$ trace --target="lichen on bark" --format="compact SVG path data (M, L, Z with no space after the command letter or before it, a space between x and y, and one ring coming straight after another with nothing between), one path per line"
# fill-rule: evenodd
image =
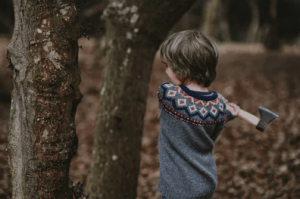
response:
M6 51L13 70L13 78L12 105L9 126L8 153L12 176L13 198L19 199L28 198L73 198L69 186L69 168L70 162L77 149L77 138L74 120L77 106L82 96L78 88L80 81L80 72L78 66L78 49L77 40L79 36L79 22L77 16L76 2L71 0L52 0L48 1L36 0L14 0L15 26L13 37Z

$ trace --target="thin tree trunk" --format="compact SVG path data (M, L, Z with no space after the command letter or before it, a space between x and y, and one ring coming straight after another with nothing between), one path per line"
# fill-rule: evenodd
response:
M271 0L270 3L270 5L268 13L268 18L266 22L263 27L263 29L262 40L265 47L266 48L270 50L277 50L281 48L281 44L280 39L278 34L277 15L277 0Z
M69 199L73 197L69 188L69 168L70 162L77 149L77 138L75 129L74 118L77 105L82 97L78 87L80 80L80 72L78 66L78 50L77 39L79 35L78 27L77 10L74 0L14 0L15 24L13 37L7 49L7 53L13 73L13 86L9 126L8 149L9 160L12 176L12 198L17 199L34 199L38 198L49 199Z
M188 12L186 12L180 19L176 24L177 25L174 25L171 31L172 32L176 32L189 29L193 28L191 26L191 21L193 20L193 16Z
M246 41L252 43L257 42L259 31L260 19L260 15L257 2L255 1L257 0L249 0L251 11L251 21L248 30L247 34Z
M219 33L221 37L222 41L230 42L231 40L229 24L228 18L228 14L229 2L231 0L221 0L218 11L219 15L218 15L220 27L219 29Z
M105 34L104 34L99 37L100 42L99 43L100 45L98 46L93 54L93 59L91 65L91 67L95 67L99 62L99 60L103 59L104 56L105 58L106 49L108 46L107 41L105 37ZM102 8L102 13L106 7L109 3L109 0L102 0L100 4ZM100 19L100 23L104 26L104 22L103 19ZM105 32L105 29L104 30Z
M219 23L218 20L218 10L220 6L220 0L208 0L204 9L204 16L202 22L202 23L200 26L200 28L203 33L204 34L208 36L215 37L217 36Z
M94 139L94 147L90 172L87 179L86 191L89 193L92 199L98 198L105 199L134 199L136 195L137 181L140 164L141 141L143 126L143 120L145 111L148 88L153 58L160 44L174 24L185 13L195 0L185 0L179 1L163 0L145 0L143 1L135 0L121 1L112 1L104 12L104 16L106 23L106 38L108 46L105 59L105 66L103 71L102 86L100 93L100 101L96 124Z

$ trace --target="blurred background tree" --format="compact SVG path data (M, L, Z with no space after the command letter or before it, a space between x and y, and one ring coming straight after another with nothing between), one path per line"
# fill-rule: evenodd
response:
M140 165L141 145L141 140L143 132L143 124L147 101L148 91L153 58L161 43L172 27L179 19L193 4L196 0L183 0L179 1L165 0L128 0L124 1L110 0L108 5L104 11L103 18L105 22L105 34L100 41L101 49L103 44L106 55L104 61L104 65L102 77L102 82L94 137L93 154L90 168L90 172L87 178L86 190L92 198L129 199L136 198L136 188L138 184L138 177Z
M5 35L8 37L10 37L11 36L13 32L14 20L14 14L13 9L12 0L1 0L0 5L0 35Z
M300 28L300 0L267 0L263 1L255 0L197 0L193 6L181 19L173 28L172 32L188 29L200 29L204 34L212 36L221 42L239 42L262 43L269 49L274 49L279 48L281 44L295 44L299 40ZM97 28L104 28L103 23L100 17L109 0L88 0L83 6L80 12L83 26L90 24ZM0 3L0 34L9 38L12 34L14 24L12 1L8 0L2 0ZM91 31L86 34L98 37L100 36Z
M293 44L298 40L300 31L300 15L299 11L300 7L300 1L294 0L266 0L264 1L252 0L198 0L189 11L189 12L185 14L173 29L174 32L186 29L200 29L204 34L209 35L221 42L240 42L263 43L270 48L266 41L271 39L273 43L276 37L277 42L280 41L287 44Z

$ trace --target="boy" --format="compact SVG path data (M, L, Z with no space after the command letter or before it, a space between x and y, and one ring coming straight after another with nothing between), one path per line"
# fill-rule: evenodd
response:
M216 165L212 155L212 151L214 147L214 142L227 122L231 120L238 115L239 107L233 104L229 104L223 97L214 91L210 91L206 88L214 81L216 74L216 67L218 59L218 52L215 43L196 30L189 30L176 33L168 37L162 44L160 50L160 54L161 60L166 67L166 72L172 83L163 83L159 88L157 96L158 96L160 112L159 118L161 125L159 140L160 177L158 190L164 199L206 199L211 198L217 185L217 176Z

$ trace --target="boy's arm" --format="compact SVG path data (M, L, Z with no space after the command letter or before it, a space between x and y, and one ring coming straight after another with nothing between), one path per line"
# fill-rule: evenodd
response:
M225 124L226 123L234 119L236 117L233 117L232 113L228 110L226 110L225 120Z
M226 110L225 121L226 123L232 120L237 117L240 111L240 107L233 103L228 102L228 100L226 98L219 94L222 98L226 104Z
M235 104L231 103L229 103L226 99L226 123L237 117L240 111L240 107Z

